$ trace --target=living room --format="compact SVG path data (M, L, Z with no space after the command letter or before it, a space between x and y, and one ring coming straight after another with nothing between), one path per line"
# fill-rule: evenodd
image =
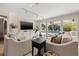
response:
M79 8L77 7L79 4L73 4L67 3L69 4L60 3L62 4L56 3L55 4L53 3L23 3L2 3L4 4L0 4L0 6L4 6L0 8L0 13L2 16L0 16L1 17L3 17L0 19L3 19L3 25L6 25L4 24L5 20L4 22L5 19L7 21L6 28L7 26L6 30L5 30L4 26L2 26L4 31L1 31L4 35L3 36L4 40L2 41L4 42L2 46L3 46L2 49L4 50L0 50L0 51L4 51L2 52L2 56L35 56L35 54L38 56L78 56L78 46L79 30L78 32L79 28L79 22L78 24L79 20ZM6 31L6 33L5 35L4 32L5 31ZM7 16L6 19L4 16ZM1 29L1 25L0 27ZM35 47L37 48L34 48ZM42 49L43 48L45 49Z

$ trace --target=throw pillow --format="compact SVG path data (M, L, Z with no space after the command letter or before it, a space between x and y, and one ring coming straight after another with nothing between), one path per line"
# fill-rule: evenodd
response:
M56 36L51 38L51 42L59 44L61 44L62 36L58 36L60 37Z

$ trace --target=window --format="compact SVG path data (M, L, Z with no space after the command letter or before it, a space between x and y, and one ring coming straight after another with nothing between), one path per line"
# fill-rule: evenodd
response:
M74 19L70 19L68 20L63 20L63 31L68 32L68 31L71 32L72 37L73 36L76 36L76 21Z
M61 29L60 27L61 25L61 21L54 21L54 23L51 23L48 27L48 31L52 33L59 33Z

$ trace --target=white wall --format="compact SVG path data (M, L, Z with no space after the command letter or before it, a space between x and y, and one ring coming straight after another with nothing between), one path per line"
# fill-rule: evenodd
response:
M17 32L20 31L20 21L31 22L33 22L33 26L34 24L35 19L31 19L27 17L25 18L26 17L22 18L24 17L18 14L20 13L10 12L9 13L7 21L8 21L7 27L8 25L7 31L8 33L11 32L11 29L9 25L12 24L14 24L18 26L17 30L16 28Z
M8 29L7 27L7 33L11 32L9 24L10 25L12 23L16 24L18 27L17 31L19 28L20 30L20 21L32 22L35 23L33 22L37 19L36 15L32 14L33 13L28 13L23 10L16 8L18 9L14 8L16 9L12 8L7 9L9 8L0 8L0 15L4 15L8 17L7 20L8 21L7 24ZM35 25L35 24L32 25L36 26Z

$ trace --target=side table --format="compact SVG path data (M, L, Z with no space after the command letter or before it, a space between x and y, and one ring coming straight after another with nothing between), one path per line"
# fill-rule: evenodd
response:
M36 42L36 38L35 40L32 40L32 57L34 53L34 47L38 49L38 53L37 56L42 56L41 51L41 50L44 46L44 52L46 52L46 40L45 40L41 42L40 43Z

